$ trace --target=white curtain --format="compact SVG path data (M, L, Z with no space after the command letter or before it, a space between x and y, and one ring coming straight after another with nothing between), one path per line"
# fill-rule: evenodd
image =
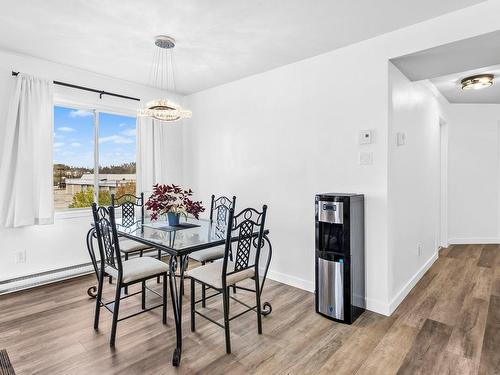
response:
M144 192L145 196L149 196L155 183L168 183L167 178L167 149L168 151L167 142L168 138L167 131L167 127L163 124L150 118L138 116L136 124L137 136L137 193Z
M0 225L6 227L17 227L31 225L53 223L53 178L52 174L53 162L52 157L53 143L53 82L23 74L19 74L8 112L6 122L2 125L3 143L0 152Z

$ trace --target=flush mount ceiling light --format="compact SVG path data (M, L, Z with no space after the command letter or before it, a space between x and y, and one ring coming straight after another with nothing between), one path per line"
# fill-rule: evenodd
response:
M494 77L492 74L479 74L481 75L476 75L468 77L465 78L461 80L462 89L465 90L476 90L492 86Z
M175 60L173 54L173 50L175 46L175 40L171 37L163 35L159 35L154 38L154 42L157 48L156 48L150 73L150 81L152 86L162 89L162 98L151 101L146 104L146 108L138 110L138 116L148 117L165 122L172 122L191 117L192 112L181 107L181 106L170 101L166 97L169 92L175 92L175 81L174 76Z

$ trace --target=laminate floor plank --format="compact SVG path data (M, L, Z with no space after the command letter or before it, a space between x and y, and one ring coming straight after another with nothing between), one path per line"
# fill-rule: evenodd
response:
M367 359L370 354L390 328L394 324L395 318L383 317L377 314L371 313L373 316L365 323L340 347L325 363L318 372L318 374L353 374L357 372Z
M478 268L474 276L475 282L472 293L474 298L483 299L481 300L489 301L490 296L492 292L493 281L495 273L495 269L479 267Z
M484 335L488 310L488 301L475 298L467 298L463 306L457 323L454 328L447 346L447 350L463 357L471 359L476 362L479 362L482 346L482 340Z
M453 267L453 271L445 281L440 284L441 290L437 301L428 319L437 321L446 324L450 326L454 326L459 315L458 314L467 295L472 292L477 271L477 267L471 262L464 261L460 260L456 260L457 264Z
M397 373L399 375L407 375L428 374L435 373L434 367L438 364L445 353L445 348L452 331L452 327L442 323L428 319L418 334L414 342Z
M500 374L500 297L491 295L485 331L484 335L482 353L480 363L479 375L492 375Z
M450 352L446 351L436 366L433 372L436 375L474 375L478 373L478 365L480 364L472 360Z
M472 259L478 261L481 255L484 245L454 245L446 256L450 258L461 259Z
M477 265L480 267L485 267L489 268L493 267L496 263L496 259L500 254L500 247L497 245L484 245L483 249L482 249L480 257L479 257Z
M395 323L381 340L363 365L357 373L359 375L388 375L397 373L407 353L411 347L419 331L419 330L413 327Z
M500 297L500 267L496 267L493 274L492 279L491 294Z

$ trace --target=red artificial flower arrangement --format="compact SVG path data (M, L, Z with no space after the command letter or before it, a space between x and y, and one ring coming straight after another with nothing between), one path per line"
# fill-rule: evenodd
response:
M199 219L199 214L205 210L201 201L193 201L190 197L194 194L191 189L186 190L176 185L155 184L153 188L153 192L145 204L146 209L151 211L151 220L157 220L160 216L172 213L177 215L181 214L186 217L189 213L197 219Z

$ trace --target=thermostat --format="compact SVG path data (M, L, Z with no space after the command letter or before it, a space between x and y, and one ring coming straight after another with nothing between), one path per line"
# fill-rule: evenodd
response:
M360 130L358 138L359 144L369 144L373 143L372 131L370 130Z

